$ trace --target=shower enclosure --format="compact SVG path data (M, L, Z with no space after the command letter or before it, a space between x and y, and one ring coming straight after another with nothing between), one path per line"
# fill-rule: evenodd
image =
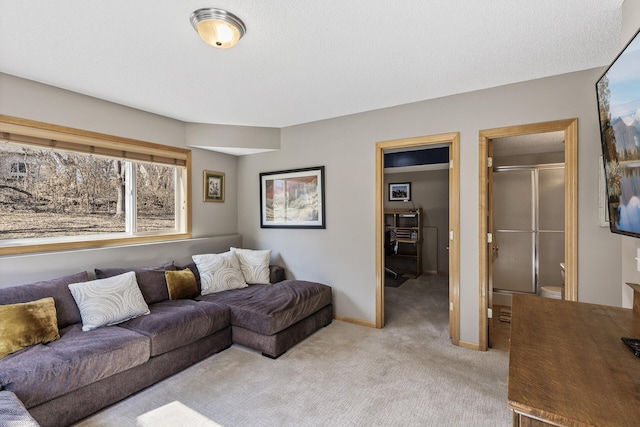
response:
M499 293L520 293L537 294L540 287L546 285L560 286L562 279L560 263L564 261L564 164L559 164L530 166L504 166L495 168L493 176L493 210L494 234L493 291Z

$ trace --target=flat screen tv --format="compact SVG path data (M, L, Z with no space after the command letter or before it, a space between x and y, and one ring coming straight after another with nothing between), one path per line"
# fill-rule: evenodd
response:
M605 174L610 227L612 232L640 238L640 34L640 29L597 82L596 87L600 121L601 142Z

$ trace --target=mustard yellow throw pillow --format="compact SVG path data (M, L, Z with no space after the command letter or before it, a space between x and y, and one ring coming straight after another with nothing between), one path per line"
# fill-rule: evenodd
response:
M188 268L183 270L171 271L165 271L165 276L170 300L185 299L195 298L198 294L197 282L194 273Z
M32 345L54 341L60 338L54 301L53 297L49 297L30 302L5 305L0 305L0 347L0 358Z

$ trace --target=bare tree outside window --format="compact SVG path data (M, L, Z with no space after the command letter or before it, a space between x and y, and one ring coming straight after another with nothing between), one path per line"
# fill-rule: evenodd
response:
M136 181L137 207L137 227L138 231L147 231L158 230L175 227L175 185L174 172L175 168L169 166L146 163L136 163L136 169L137 177Z
M127 213L125 209L126 160L67 151L33 148L4 142L0 147L0 240L87 235L98 235L110 233L124 233L126 229ZM133 197L138 228L132 232L142 232L156 230L172 230L176 228L176 216L175 207L176 167L134 162L132 170L137 174Z

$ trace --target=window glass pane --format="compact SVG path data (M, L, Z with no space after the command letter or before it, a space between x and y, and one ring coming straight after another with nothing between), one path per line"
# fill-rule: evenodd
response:
M142 232L158 230L172 230L176 228L175 213L175 167L161 165L148 163L136 163L135 167L136 173L137 217L137 231Z
M0 223L0 240L91 235L125 231L125 219L122 214L118 215L118 197L123 195L117 190L122 186L123 176L118 175L118 161L101 157L69 152L46 149L31 148L5 143L0 146L0 212L4 220Z

